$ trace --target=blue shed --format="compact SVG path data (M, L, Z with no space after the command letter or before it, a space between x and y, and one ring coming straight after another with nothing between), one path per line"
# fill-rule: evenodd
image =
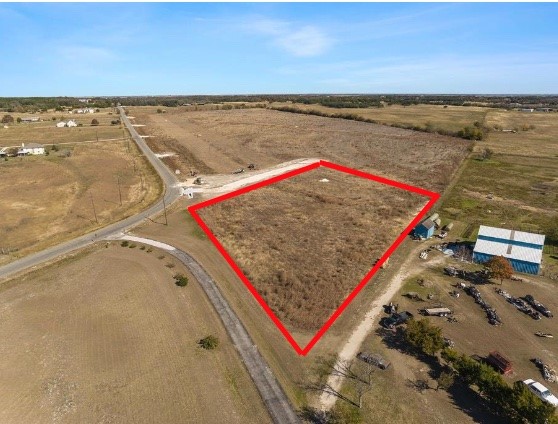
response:
M542 260L542 256L545 236L543 235L499 228L484 226L481 225L473 252L473 261L479 263L484 263L494 256L503 256L508 260L516 272L535 274L539 273Z
M435 224L431 219L427 219L424 221L415 228L414 231L415 236L419 236L425 239L427 239L433 236L435 228Z

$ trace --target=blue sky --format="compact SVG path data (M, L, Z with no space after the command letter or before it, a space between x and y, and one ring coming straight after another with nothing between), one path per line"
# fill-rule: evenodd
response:
M313 93L516 93L558 94L558 4L554 3L352 3L55 3L0 3L0 96L51 96L193 94Z

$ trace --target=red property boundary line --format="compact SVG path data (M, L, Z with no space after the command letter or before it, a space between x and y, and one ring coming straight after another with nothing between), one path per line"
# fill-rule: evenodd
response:
M297 169L213 198L188 207L190 213L238 276L292 346L299 355L306 356L313 347L364 287L372 277L397 248L416 225L439 198L440 194L417 187L332 163L324 160ZM304 348L299 346L290 333L264 300L199 215L198 210L235 197L243 194L278 182L309 171L323 166L328 168L419 194L430 199L419 213L401 233L370 270Z

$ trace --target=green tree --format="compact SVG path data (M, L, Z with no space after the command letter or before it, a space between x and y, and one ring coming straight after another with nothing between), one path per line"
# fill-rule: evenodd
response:
M505 257L501 256L493 256L485 265L489 272L490 279L491 278L499 279L501 284L503 283L503 279L509 279L513 274L513 268L510 263Z
M415 348L428 355L434 355L444 347L444 341L441 330L439 327L432 325L426 317L417 321L413 319L409 320L404 334L405 340Z
M207 350L213 350L217 348L219 344L219 342L218 338L212 335L210 335L206 337L200 340L199 340L198 344L203 348Z
M439 389L445 390L449 389L453 384L455 379L455 375L453 372L449 371L443 371L440 375L437 380L437 384L436 391L441 390Z
M175 284L180 287L186 287L189 281L187 277L182 274L177 274L174 276L175 282Z
M98 120L94 118L91 122L91 126L95 126L99 125L99 121Z

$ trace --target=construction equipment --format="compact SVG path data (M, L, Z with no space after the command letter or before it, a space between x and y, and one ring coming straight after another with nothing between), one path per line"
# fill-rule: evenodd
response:
M234 171L233 170L233 174L239 174L244 173L244 168L240 168Z

